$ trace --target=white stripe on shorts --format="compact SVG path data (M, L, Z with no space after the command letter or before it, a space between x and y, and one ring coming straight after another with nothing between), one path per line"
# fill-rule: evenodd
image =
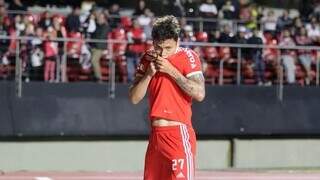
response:
M190 175L190 180L192 180L194 176L193 175L193 157L192 150L190 142L190 138L188 130L186 126L183 126L184 130L185 130L186 138L187 150L188 150L190 167L189 173Z
M183 144L186 157L187 173L187 180L193 180L193 158L191 150L191 146L189 140L189 134L187 129L185 125L180 125L180 129L182 138L182 142Z

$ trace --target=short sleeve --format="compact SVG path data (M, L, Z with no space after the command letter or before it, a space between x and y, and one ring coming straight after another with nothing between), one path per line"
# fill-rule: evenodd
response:
M190 49L188 49L185 51L186 55L186 62L184 68L184 75L187 77L189 77L195 74L202 74L202 70L201 63L199 56L192 50Z
M138 65L136 69L135 75L138 76L143 76L146 72L148 68L150 62L147 60L146 59L144 54L141 59L139 64Z

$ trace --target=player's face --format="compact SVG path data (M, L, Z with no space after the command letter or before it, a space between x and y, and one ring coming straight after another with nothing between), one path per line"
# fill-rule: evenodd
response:
M175 54L176 51L178 47L178 42L180 41L176 41L173 39L166 39L168 40L160 41L153 41L154 49L157 53L159 55L162 57L166 58L170 56L171 55Z

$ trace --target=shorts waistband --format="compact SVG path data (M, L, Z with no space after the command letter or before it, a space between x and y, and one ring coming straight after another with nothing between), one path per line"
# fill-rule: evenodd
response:
M192 128L186 125L176 125L174 126L152 126L151 128L151 132L158 132L167 131L176 130L180 130L180 127L185 127L189 129Z

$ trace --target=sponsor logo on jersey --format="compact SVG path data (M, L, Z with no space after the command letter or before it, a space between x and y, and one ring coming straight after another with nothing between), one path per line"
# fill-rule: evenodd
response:
M196 60L191 50L187 48L184 48L183 50L186 54L190 63L192 69L194 69L197 65L196 64Z

